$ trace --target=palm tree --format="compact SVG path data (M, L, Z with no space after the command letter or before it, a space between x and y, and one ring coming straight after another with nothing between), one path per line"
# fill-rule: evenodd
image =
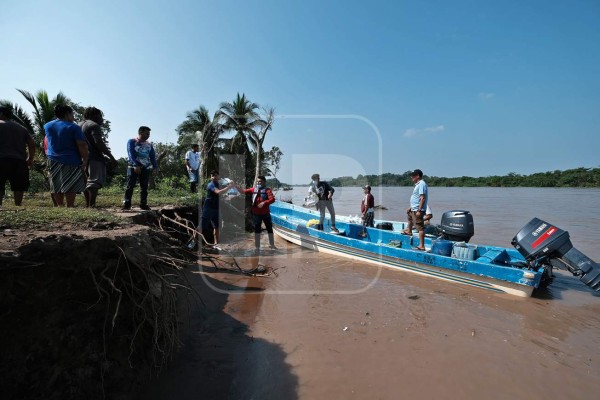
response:
M43 141L45 134L44 129L44 125L48 122L52 121L55 117L54 112L54 107L59 104L72 105L72 101L61 92L60 92L50 101L47 91L40 90L34 95L22 89L17 89L33 107L34 111L33 117L34 127L34 139L39 148L43 148Z
M218 111L211 120L208 109L204 106L200 106L199 108L187 113L186 120L179 125L176 129L179 135L178 140L178 150L182 153L180 158L182 158L185 151L190 148L191 144L196 143L200 144L201 158L201 167L200 176L205 178L205 171L210 171L218 168L218 162L217 147L220 137L223 132L223 128L219 121Z
M256 110L260 107L258 104L250 102L245 96L238 93L236 98L232 103L225 102L221 103L219 110L216 115L222 122L223 130L236 131L231 143L231 149L234 153L243 155L246 168L250 168L253 162L248 145L248 137L251 135L256 135L256 130L262 126L263 122ZM250 184L248 177L246 173L247 184Z

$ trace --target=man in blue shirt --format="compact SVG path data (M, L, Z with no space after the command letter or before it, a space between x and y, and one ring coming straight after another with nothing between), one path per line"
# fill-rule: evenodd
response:
M419 238L419 246L414 249L425 251L424 241L425 237L424 215L427 209L428 193L428 187L426 183L422 178L424 173L419 169L415 169L411 174L411 178L415 185L413 192L410 198L410 207L406 210L408 217L408 228L402 232L411 236L413 225L417 227Z
M211 179L206 188L206 198L204 201L202 209L201 223L202 231L206 232L212 227L213 231L214 245L219 245L219 229L220 225L219 216L219 194L226 192L236 185L233 181L223 188L219 188L219 171L213 170L210 174Z
M158 169L155 153L152 143L148 141L150 134L150 128L146 126L141 126L138 130L138 137L129 140L127 144L128 159L127 182L126 190L123 201L122 210L130 210L133 192L139 177L140 187L140 208L143 210L151 210L147 204L148 188L150 177L154 169Z

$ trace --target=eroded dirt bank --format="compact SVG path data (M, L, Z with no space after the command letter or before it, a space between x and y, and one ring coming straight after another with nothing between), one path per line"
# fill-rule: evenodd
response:
M0 352L2 359L0 366L0 394L6 399L127 399L160 368L165 366L178 345L179 324L176 312L176 295L189 296L185 281L178 268L185 264L183 253L176 250L180 246L164 233L144 225L130 225L126 227L98 227L95 231L66 226L51 232L23 231L5 231L0 244ZM171 257L181 259L178 266Z

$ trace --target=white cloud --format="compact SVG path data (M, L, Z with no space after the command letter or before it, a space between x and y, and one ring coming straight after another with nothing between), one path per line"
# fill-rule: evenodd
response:
M481 100L489 100L495 97L496 94L491 92L481 92L478 94L478 98Z
M445 129L444 125L439 125L430 127L422 128L410 128L406 130L403 134L404 137L407 137L422 136L425 134L441 132L445 130Z

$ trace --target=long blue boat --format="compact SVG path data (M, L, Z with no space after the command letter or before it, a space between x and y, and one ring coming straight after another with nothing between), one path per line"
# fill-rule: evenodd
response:
M405 227L403 223L393 222L377 224L378 228L367 228L364 238L362 225L351 222L346 218L335 218L339 233L329 230L330 220L326 218L322 227L318 223L318 212L277 200L270 206L274 232L283 239L306 248L385 267L404 271L462 284L523 297L531 296L535 289L552 283L552 267L565 267L585 283L596 290L600 290L600 266L573 248L568 239L568 233L535 218L517 234L513 240L514 249L468 243L473 231L472 216L466 211L451 211L444 214L439 237L428 235L425 240L426 251L420 251L413 248L418 245L418 236L402 234L400 230ZM459 232L467 232L464 237Z

